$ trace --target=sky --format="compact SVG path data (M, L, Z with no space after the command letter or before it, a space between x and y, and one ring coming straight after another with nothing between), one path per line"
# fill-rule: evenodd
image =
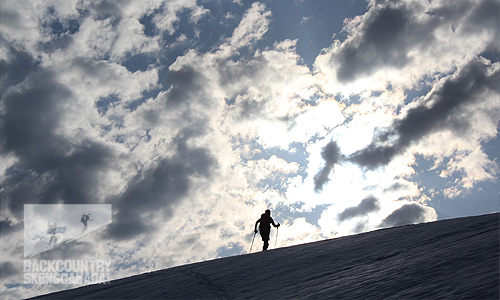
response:
M61 286L22 285L24 204L112 204L112 223L67 245L40 254L43 259L111 259L113 279L196 261L249 252L255 222L268 207L275 221L281 223L277 242L273 231L270 245L280 247L349 235L382 228L499 211L500 83L499 1L309 1L124 0L120 1L56 0L1 0L0 49L0 101L1 293L17 296L45 293ZM257 238L253 249L259 249L261 241Z

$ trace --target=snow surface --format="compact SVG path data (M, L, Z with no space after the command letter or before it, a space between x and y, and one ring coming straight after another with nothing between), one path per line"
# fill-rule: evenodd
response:
M180 266L112 281L108 284L92 285L37 297L33 299L241 299L249 298L291 299L499 299L499 229L500 213L441 221L379 230L362 234L312 243ZM261 247L260 239L254 246Z

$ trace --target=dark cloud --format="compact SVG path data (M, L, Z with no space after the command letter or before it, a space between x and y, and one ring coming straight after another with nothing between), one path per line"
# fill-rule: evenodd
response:
M498 50L499 43L498 38L500 32L500 28L498 25L500 18L500 3L496 0L486 0L482 1L469 2L465 1L458 1L452 5L448 5L435 8L427 14L438 17L441 20L448 20L450 24L450 28L455 32L477 35L486 31L489 31L491 36L490 39L486 40L489 44L488 46Z
M101 171L111 167L116 157L108 146L101 142L94 141L84 137L77 139L61 134L64 130L62 120L65 115L65 110L71 102L73 96L67 87L57 82L53 73L41 67L30 65L33 70L28 76L17 74L23 70L9 69L13 76L18 78L25 77L22 82L9 88L2 96L2 107L0 123L2 130L0 141L0 153L13 155L17 158L17 162L7 170L2 185L1 199L11 211L18 216L22 213L24 203L91 203L96 200L92 197L103 175ZM28 61L23 55L14 61Z
M325 161L325 165L314 177L315 191L319 191L322 190L324 184L329 181L329 173L334 169L335 164L340 163L343 158L339 147L335 141L330 141L323 149L321 155Z
M384 68L397 69L403 68L412 62L412 58L410 54L419 51L423 53L432 53L433 45L437 42L441 43L447 41L437 41L436 36L441 36L444 29L457 38L473 36L484 36L484 50L488 49L498 51L499 16L498 12L500 8L498 1L492 0L484 1L458 1L452 5L445 3L432 6L414 1L379 1L376 5L371 5L369 10L358 24L352 25L349 32L350 36L330 58L330 63L337 68L337 79L343 83L350 82L361 77L369 76ZM437 49L432 55L446 55L446 53L439 53Z
M217 166L217 161L206 148L189 148L186 143L191 134L181 134L176 139L176 154L172 157L160 159L152 169L142 170L129 183L125 192L113 201L114 218L112 224L106 227L106 236L115 239L131 239L142 233L147 233L155 230L155 225L151 224L148 219L143 217L143 213L162 212L165 220L172 216L172 206L180 201L187 195L194 182L193 178L208 178Z
M204 75L191 66L183 66L177 70L169 70L167 77L167 82L170 86L165 96L159 99L164 106L157 108L145 108L142 116L150 127L159 126L161 119L161 114L166 113L177 116L183 121L179 124L189 124L179 128L180 132L176 135L168 146L173 154L168 157L160 157L149 167L139 170L134 178L128 182L126 189L123 193L114 197L110 201L113 205L114 216L112 224L108 225L104 235L108 238L122 240L133 239L139 235L153 232L159 224L154 224L145 215L159 211L166 222L172 215L173 206L183 200L189 193L197 179L208 179L217 167L217 161L207 148L199 147L192 147L188 145L189 140L204 135L210 130L209 119L209 113L212 99L207 96ZM199 110L206 107L205 111Z
M13 233L19 233L23 228L22 223L15 223L11 221L8 217L4 215L3 218L5 218L4 220L0 221L0 232L3 237L5 237Z
M417 203L409 203L411 204L406 204L401 207L393 212L382 221L379 227L386 227L401 226L409 224L413 224L425 222L427 221L429 212L426 210L430 209L423 206Z
M0 278L4 279L3 280L7 279L7 278L18 274L21 270L17 270L14 265L10 262L2 261L4 262L0 262Z
M168 99L167 103L174 106L178 105L182 103L187 103L193 99L202 102L207 99L204 98L200 92L203 91L204 87L203 82L206 81L201 73L197 71L191 66L183 66L178 70L170 70L167 75L167 83L171 85L168 94Z
M104 1L93 2L89 3L84 11L81 7L79 12L87 14L91 13L93 18L97 20L112 19L118 20L122 16L122 11L119 6L119 5L111 1L104 0Z
M488 99L488 93L499 94L498 85L500 81L500 71L488 65L479 59L474 59L460 70L456 75L449 77L435 87L427 96L426 102L414 107L410 108L402 118L395 121L389 129L377 131L371 144L365 148L354 153L348 158L350 161L370 170L389 164L394 157L404 151L413 143L432 133L442 130L449 130L462 137L472 125L467 118L467 113L468 106Z
M166 76L166 83L169 87L167 92L160 94L157 99L159 106L156 106L155 101L150 101L139 107L140 114L140 118L148 128L152 128L156 126L161 126L162 116L169 114L171 116L177 115L185 123L193 123L196 127L201 128L206 127L209 117L210 111L217 101L210 97L206 90L206 82L208 82L204 74L191 65L183 65L177 70L169 70ZM200 126L204 121L205 123Z
M376 212L376 211L380 210L380 204L377 198L371 195L361 201L357 206L353 207L346 208L343 212L339 213L337 216L338 221L342 222L353 218L358 217L364 216L372 212Z
M392 185L384 189L384 192L388 192L404 190L410 188L410 186L408 183L396 182L392 184L390 184Z
M10 59L8 62L2 59L0 63L1 67L0 78L0 88L4 94L8 88L16 85L22 82L29 74L37 69L37 64L35 60L27 53L18 50L12 47L7 47L3 50Z
M60 115L64 112L60 103L71 96L71 92L64 86L59 84L53 80L53 74L39 69L37 73L32 73L31 76L14 90L5 94L2 98L3 109L2 112L2 152L13 152L18 156L28 159L29 163L42 164L50 164L40 156L51 155L45 151L61 151L67 146L66 143L60 144L53 143L54 140L60 140L55 131L60 125Z
M364 222L358 222L353 229L354 234L355 233L360 233L369 230L369 228L370 228L368 224Z
M359 165L368 169L375 169L381 166L384 166L390 163L394 156L398 153L398 149L394 146L380 146L372 142L373 143L361 150L356 152L348 158L349 160Z
M354 80L360 76L367 76L383 67L402 68L412 61L408 55L410 51L428 44L434 39L432 31L436 24L431 22L423 23L416 15L412 6L394 2L374 6L366 13L362 22L355 30L357 36L345 42L336 54L331 57L331 64L339 64L337 71L337 77L340 82L348 82Z
M497 51L500 44L498 37L500 34L500 26L498 26L500 19L500 2L495 0L486 0L478 3L478 5L472 8L467 16L465 21L463 22L464 26L463 31L465 31L475 35L482 31L486 28L492 30L492 36L489 47Z

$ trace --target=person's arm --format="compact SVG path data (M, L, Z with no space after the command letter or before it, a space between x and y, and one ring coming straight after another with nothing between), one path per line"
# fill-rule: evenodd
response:
M271 219L271 224L275 227L279 227L280 225L278 222L277 226L272 218Z
M258 219L255 224L254 232L257 233L257 227L258 223L262 220L260 219Z

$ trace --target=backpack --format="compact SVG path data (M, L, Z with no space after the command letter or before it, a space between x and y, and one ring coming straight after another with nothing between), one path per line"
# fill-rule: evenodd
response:
M260 225L259 227L261 231L268 231L270 228L271 222L271 218L265 214L262 214L260 220Z

